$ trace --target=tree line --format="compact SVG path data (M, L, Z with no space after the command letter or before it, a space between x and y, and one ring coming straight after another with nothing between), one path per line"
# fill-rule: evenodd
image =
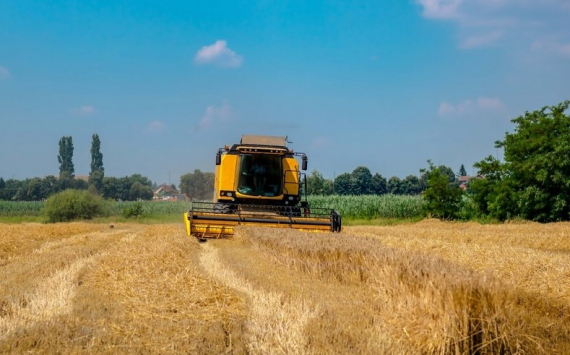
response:
M385 194L404 195L419 195L426 189L427 185L426 175L416 176L410 175L403 179L393 176L388 180L378 173L372 175L368 167L356 167L351 173L344 173L333 179L327 179L319 172L314 170L306 178L307 194L313 196L318 195L322 196L335 195L381 195ZM193 172L181 176L180 191L195 200L211 200L213 196L215 174L210 172L203 172L197 169ZM451 186L459 186L458 176L467 175L463 164L456 174L449 166L439 165L439 169L445 176ZM304 185L301 190L304 191Z
M150 200L153 196L153 188L155 184L149 179L139 174L118 178L104 176L103 155L100 150L101 142L98 134L93 134L91 148L91 168L87 181L75 178L75 171L73 161L74 149L72 136L65 136L60 139L58 159L59 165L59 177L52 175L41 178L37 177L21 180L11 179L5 180L0 176L0 200L23 201L38 201L46 199L50 196L68 189L85 190L108 199L128 201L139 200Z
M312 195L380 195L384 194L405 195L422 195L425 215L444 219L490 219L502 221L509 219L518 218L541 222L570 221L570 117L567 113L570 101L565 101L560 104L525 113L511 121L516 125L514 131L495 143L495 147L504 150L504 161L489 156L474 164L477 171L475 177L470 177L464 189L460 189L458 177L468 175L462 164L457 173L445 165L435 166L429 159L427 168L421 169L419 176L410 175L403 179L394 176L388 179L377 173L373 174L365 167L358 167L350 173L344 173L332 179L327 179L316 170L307 177L307 194ZM212 190L213 174L206 180L203 173L198 170L187 176L186 187L196 183L192 188L204 191L203 198L209 198Z
M378 173L372 174L368 168L360 166L350 173L344 173L332 179L326 179L316 170L307 177L307 194L312 195L380 195L384 194L405 195L423 195L425 214L444 219L456 219L489 218L501 221L516 218L545 222L570 220L570 117L567 113L570 101L566 101L554 106L546 106L539 110L528 112L512 120L516 126L514 132L505 134L504 139L496 142L495 147L504 150L504 161L489 156L474 164L478 177L469 181L466 191L459 188L457 176L466 176L463 164L457 173L447 166L436 166L428 160L428 168L422 169L419 176L410 175L402 179L394 176L387 179ZM89 191L107 198L123 200L151 199L153 183L147 178L138 174L123 178L105 177L99 137L95 133L92 143L92 163L88 181L75 179L73 163L73 143L71 137L62 137L59 143L60 176L28 179L22 181L0 178L0 200L42 200L57 192L71 188ZM196 171L181 176L180 191L194 199L208 200L212 198L214 173Z
M419 195L426 189L427 185L426 175L423 174L419 176L409 175L402 179L396 176L393 176L387 179L378 173L372 174L368 167L359 166L350 173L343 173L333 179L326 179L320 172L313 170L307 178L307 191L308 195L379 195L387 194L402 195ZM440 164L439 169L448 179L449 183L459 187L459 183L458 176L462 176L467 175L463 164L456 174L450 167Z

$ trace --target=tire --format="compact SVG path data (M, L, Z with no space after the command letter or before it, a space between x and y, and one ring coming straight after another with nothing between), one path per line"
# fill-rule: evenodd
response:
M341 232L342 226L341 216L337 211L333 211L332 217L332 221L333 223L331 227L331 231L334 232Z

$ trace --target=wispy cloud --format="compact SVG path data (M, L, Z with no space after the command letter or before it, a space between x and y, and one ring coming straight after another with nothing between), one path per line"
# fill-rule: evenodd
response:
M197 53L194 59L195 63L200 65L211 64L226 68L238 68L243 62L243 57L238 54L229 48L225 40L217 40L214 44L202 47Z
M452 117L475 116L483 113L498 112L505 112L505 107L501 100L496 98L480 97L478 99L474 100L469 99L459 103L453 104L446 102L442 102L439 106L438 111L438 115L444 117Z
M94 114L96 110L94 106L89 105L85 105L78 108L73 108L69 110L69 113L74 116L78 116L83 117L90 116Z
M195 130L198 131L206 129L216 125L216 124L221 123L228 122L233 116L231 107L226 99L224 100L220 107L212 106L207 107L204 114L197 125Z
M475 35L471 35L464 38L460 44L460 48L465 49L478 48L485 47L497 42L503 35L503 31L496 30L498 31L492 31L492 32Z
M10 77L10 73L8 69L6 67L2 66L0 66L0 80L9 78Z
M560 43L559 41L552 39L539 39L541 40L536 40L532 43L531 48L534 51L546 51L552 53L556 53L566 57L570 58L570 42L564 43Z
M417 2L423 6L423 16L427 18L438 19L454 19L460 17L459 8L463 0L417 0Z
M155 120L153 121L152 121L147 125L143 131L143 133L148 134L160 133L160 132L164 131L165 127L166 127L165 123L159 120Z
M500 44L517 44L522 48L529 48L531 43L547 38L556 37L561 46L551 52L566 56L567 49L564 44L570 44L570 28L567 21L570 16L570 1L565 0L427 0L414 0L423 8L422 15L426 19L452 22L456 24L457 36L459 40L458 45L460 49L472 49L493 46Z

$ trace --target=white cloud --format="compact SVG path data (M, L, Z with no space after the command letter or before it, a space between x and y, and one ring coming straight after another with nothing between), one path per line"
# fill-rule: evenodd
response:
M0 66L0 80L9 78L10 77L10 73L8 69L2 66Z
M427 18L440 19L449 19L458 18L460 15L459 8L463 0L417 0L417 2L423 6L423 16Z
M484 113L495 112L505 112L505 107L501 100L496 98L480 97L475 100L466 100L457 104L453 104L446 102L442 102L439 106L438 111L438 115L444 117L455 117L472 116Z
M477 99L477 107L480 109L489 110L500 111L504 111L505 107L503 103L499 99L495 98L494 98L481 97Z
M238 68L243 62L243 57L227 47L227 42L224 40L217 40L214 44L202 47L197 53L194 59L195 63L202 65L207 64L212 64L226 68Z
M463 116L468 114L472 114L474 111L474 103L470 100L468 100L455 105L446 102L442 102L438 109L438 114L441 116Z
M149 123L145 128L143 132L147 134L158 133L163 132L166 126L163 121L155 120Z
M482 48L499 44L510 47L516 46L521 50L528 50L530 44L542 38L557 38L560 43L570 43L570 28L567 24L570 13L570 0L424 0L414 0L423 8L422 17L433 20L448 21L456 25L459 48L464 49ZM567 52L565 45L560 45L557 49L550 52L565 56Z
M468 37L464 39L460 45L461 48L466 49L486 47L487 46L497 42L503 35L503 31L492 31L494 32L484 33L484 34L468 36Z
M94 111L96 111L94 107L89 105L85 105L79 108L73 108L69 110L70 114L74 116L79 116L83 117L90 116L96 112Z
M196 127L196 131L206 129L220 123L228 122L233 116L231 107L227 101L228 100L224 100L220 107L212 106L207 107L204 114Z
M561 43L555 40L551 39L542 39L540 40L536 40L530 45L531 50L536 51L545 51L551 53L556 53L565 57L570 58L570 42L565 43Z

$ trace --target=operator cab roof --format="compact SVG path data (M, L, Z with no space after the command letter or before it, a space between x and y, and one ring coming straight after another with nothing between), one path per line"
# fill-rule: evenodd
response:
M240 144L245 145L258 145L269 146L282 147L286 147L286 137L274 136L269 136L247 135L242 135L241 139Z
M243 135L239 144L233 145L230 151L235 151L253 153L261 153L278 154L280 155L289 153L292 154L286 146L287 141L287 137L271 136Z

